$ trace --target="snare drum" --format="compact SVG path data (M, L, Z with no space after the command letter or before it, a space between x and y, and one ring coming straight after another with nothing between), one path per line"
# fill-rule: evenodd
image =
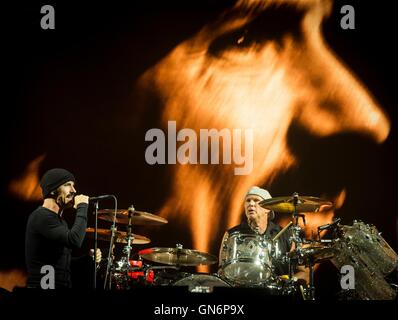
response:
M262 236L254 234L246 234L235 231L230 234L224 241L222 245L220 255L221 259L220 264L220 276L237 285L260 285L267 281L272 276L272 263L271 259L272 247L271 243L265 240Z

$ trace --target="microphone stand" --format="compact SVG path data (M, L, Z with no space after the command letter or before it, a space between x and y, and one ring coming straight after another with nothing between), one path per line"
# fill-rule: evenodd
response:
M94 275L93 284L94 289L96 289L97 285L97 264L98 266L96 259L97 246L98 236L97 230L98 228L98 201L95 201L94 206L95 221L94 236L94 270L93 277Z

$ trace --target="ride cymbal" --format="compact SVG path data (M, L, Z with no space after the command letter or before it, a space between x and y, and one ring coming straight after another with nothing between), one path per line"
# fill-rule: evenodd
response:
M331 209L333 205L332 202L320 198L309 196L298 196L297 198L296 213L309 212L318 212ZM293 196L287 197L278 197L272 198L258 202L260 206L269 210L272 210L276 212L283 213L293 214L295 209L294 202L295 200Z

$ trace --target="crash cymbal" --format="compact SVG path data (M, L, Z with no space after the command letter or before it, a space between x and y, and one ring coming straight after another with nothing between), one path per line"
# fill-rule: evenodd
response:
M134 211L132 215L132 224L137 225L162 225L167 223L167 220L159 216L146 212L138 211ZM107 220L105 221L113 222L114 214L114 209L104 209L98 211L98 218L102 220ZM128 210L124 209L118 209L116 215L116 222L120 224L128 224Z
M156 247L158 248L153 248L141 250L139 253L140 256L145 259L154 262L168 265L187 266L209 265L217 262L217 258L212 255L194 250L188 249L166 248Z
M98 240L109 241L110 241L111 235L111 230L105 229L97 229L97 236ZM115 231L115 242L118 243L127 243L127 232L117 231ZM140 235L134 234L133 235L134 238L132 244L147 244L151 242L152 241L148 238ZM94 238L94 228L87 228L86 231L86 235L91 238Z
M298 196L298 200L296 208L296 213L305 212L317 212L326 210L331 209L333 205L332 202L320 198L309 196ZM293 195L288 197L278 197L272 198L258 202L261 207L281 213L286 213L290 214L294 213L294 199Z

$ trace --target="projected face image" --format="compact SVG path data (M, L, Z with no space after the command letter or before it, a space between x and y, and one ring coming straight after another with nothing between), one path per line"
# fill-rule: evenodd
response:
M298 126L313 136L324 138L343 133L356 133L368 137L377 144L383 142L388 135L390 127L389 120L369 92L328 46L321 32L321 25L331 12L333 2L316 0L288 1L256 1L242 0L226 11L217 19L206 25L192 37L180 43L160 61L144 73L139 80L140 90L147 90L148 94L157 94L162 104L162 124L166 127L168 121L176 121L178 128L189 128L199 133L200 129L253 129L253 169L248 175L234 176L234 166L225 164L211 165L185 165L177 164L173 167L171 196L162 209L166 217L177 215L187 217L194 235L193 241L195 249L207 251L212 234L218 231L221 212L227 212L225 219L229 226L239 223L242 214L244 194L251 185L268 185L277 180L279 175L300 163L300 158L289 148L288 133L292 125ZM336 190L336 197L342 194L344 190ZM330 214L325 216L326 221L331 218Z

